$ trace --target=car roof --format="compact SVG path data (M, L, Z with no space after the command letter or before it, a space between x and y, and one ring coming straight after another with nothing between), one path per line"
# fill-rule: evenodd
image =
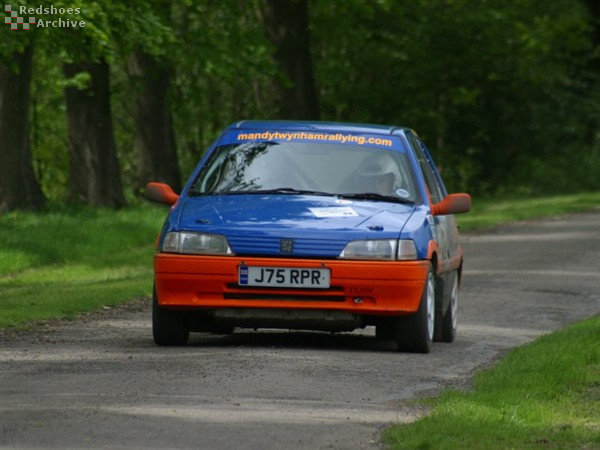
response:
M349 132L388 135L394 134L399 131L403 132L411 130L409 128L397 126L357 123L329 122L323 121L287 121L265 120L246 120L236 122L230 125L227 129L261 129L259 130L271 129L297 131Z

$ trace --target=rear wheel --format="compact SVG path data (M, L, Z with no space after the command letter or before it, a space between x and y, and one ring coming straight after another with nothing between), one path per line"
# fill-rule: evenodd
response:
M154 342L158 345L163 346L181 346L186 344L188 340L190 328L188 319L182 312L165 309L159 306L156 293L155 291L153 295L152 318L152 325Z
M418 311L413 315L396 319L396 338L398 351L402 351L420 353L429 353L433 339L435 323L435 276L432 265L430 264Z

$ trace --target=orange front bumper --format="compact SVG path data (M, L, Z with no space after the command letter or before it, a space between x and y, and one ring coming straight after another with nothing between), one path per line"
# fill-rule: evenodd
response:
M417 311L427 275L429 261L392 262L335 260L311 260L268 258L249 258L168 254L155 254L154 264L155 274L155 287L159 304L164 307L183 309L259 308L329 310L345 311L357 314L382 315L403 315ZM329 268L331 272L331 286L327 289L303 289L248 287L238 285L238 269L240 265L303 268Z

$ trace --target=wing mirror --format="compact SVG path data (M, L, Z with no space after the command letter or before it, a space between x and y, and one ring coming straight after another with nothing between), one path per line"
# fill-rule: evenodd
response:
M440 202L432 205L432 209L431 211L433 215L445 215L461 213L467 213L471 208L472 201L470 195L465 193L457 193L455 194L451 194L447 196Z
M175 204L180 197L174 192L170 186L164 183L151 182L146 185L145 192L145 198L153 202L165 204L170 206Z

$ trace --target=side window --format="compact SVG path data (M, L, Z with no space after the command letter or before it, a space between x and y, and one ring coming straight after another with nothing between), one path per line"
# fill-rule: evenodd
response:
M436 175L432 169L432 161L428 158L427 153L422 142L412 134L408 134L409 140L415 151L415 153L429 191L430 198L433 203L439 203L444 197L444 191L441 186Z

